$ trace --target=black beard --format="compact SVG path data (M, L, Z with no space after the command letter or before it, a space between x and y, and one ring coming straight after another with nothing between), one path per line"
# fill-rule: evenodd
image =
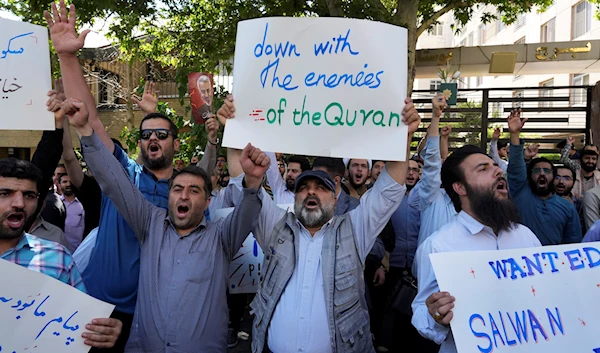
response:
M594 164L595 165L582 164L581 167L584 171L588 173L592 172L596 169L596 165Z
M528 179L529 185L533 193L541 197L545 197L555 192L554 182L547 181L547 188L544 190L540 190L537 185L537 183L532 180L531 175Z
M295 179L294 181L290 181L286 180L286 186L289 191L294 192L295 184Z
M30 216L23 224L23 225L20 229L14 230L9 228L5 228L4 226L0 224L0 240L11 240L19 238L23 233L25 229L29 229L29 228L33 223L35 217L34 216Z
M166 169L170 165L172 165L172 161L173 155L167 156L167 152L163 150L162 156L156 159L150 159L145 149L141 149L142 160L145 167L150 170L159 170Z
M70 196L74 195L75 193L74 189L72 188L65 188L61 190L63 191L63 195Z
M468 197L470 204L471 210L482 223L490 227L496 232L507 231L513 228L520 222L520 218L518 208L510 198L504 199L498 199L495 195L495 187L487 190L476 190L465 183L465 187L468 193Z

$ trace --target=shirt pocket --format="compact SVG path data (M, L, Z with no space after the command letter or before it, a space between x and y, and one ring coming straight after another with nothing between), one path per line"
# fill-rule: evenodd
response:
M215 263L215 256L213 251L192 251L187 255L186 264L186 273L187 281L196 284L201 284L211 279L214 273Z

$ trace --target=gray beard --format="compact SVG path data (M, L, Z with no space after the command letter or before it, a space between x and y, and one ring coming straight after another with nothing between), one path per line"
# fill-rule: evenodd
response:
M329 208L321 206L315 211L310 211L303 206L304 201L300 202L297 201L294 206L296 216L301 223L307 228L315 228L320 227L327 223L334 215L334 207L329 207Z

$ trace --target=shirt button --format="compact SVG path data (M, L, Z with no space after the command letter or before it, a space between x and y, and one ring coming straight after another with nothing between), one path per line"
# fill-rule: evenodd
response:
M181 260L178 259L177 262L179 265L181 262Z
M172 316L175 314L171 313L169 315L170 317L174 317Z
M169 347L170 347L170 343L165 344Z
M304 316L301 316L300 319L303 320L304 320Z
M176 288L176 286L172 286L172 289L175 290Z

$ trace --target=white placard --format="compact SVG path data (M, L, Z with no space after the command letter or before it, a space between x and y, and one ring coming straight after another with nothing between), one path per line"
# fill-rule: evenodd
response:
M89 351L90 346L85 345L81 333L86 332L85 325L91 323L92 319L109 317L115 307L96 299L68 285L46 275L28 269L5 260L0 260L0 280L3 284L0 290L0 352L22 353L49 352L72 353L84 353Z
M264 257L263 251L257 242L252 233L250 233L233 259L229 267L229 278L228 289L230 293L256 293L258 286L262 280L262 274L261 270ZM233 211L234 207L215 210L212 220L215 221L225 217ZM292 213L294 209L293 204L282 204L278 206Z
M290 18L263 18L243 21L238 24L234 62L233 87L236 109L236 118L228 121L224 134L223 147L243 148L249 142L266 151L319 156L391 160L402 160L406 159L407 127L400 121L407 85L407 29L374 21L338 18ZM378 141L374 144L356 143L358 141Z
M9 20L0 18L0 109L2 113L0 119L0 130L54 130L55 125L52 113L48 112L46 107L47 93L51 88L51 76L50 59L47 29L48 28L23 22Z
M451 327L458 353L482 352L509 353L600 353L600 307L596 300L600 292L600 242L512 250L436 253L430 256L440 290L447 291L456 298Z

